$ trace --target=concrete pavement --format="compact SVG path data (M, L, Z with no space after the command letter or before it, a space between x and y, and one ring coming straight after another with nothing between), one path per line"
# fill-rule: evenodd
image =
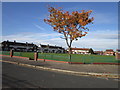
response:
M100 77L113 78L120 78L119 73L118 75L118 71L119 65L101 65L85 64L73 64L63 63L55 62L47 61L45 62L40 60L38 61L31 60L20 58L13 57L11 58L7 56L2 56L2 59L4 63L5 61L10 63L11 62L17 62L13 64L18 64L23 66L27 66L41 69L55 71L60 72L73 74L80 75L87 75Z

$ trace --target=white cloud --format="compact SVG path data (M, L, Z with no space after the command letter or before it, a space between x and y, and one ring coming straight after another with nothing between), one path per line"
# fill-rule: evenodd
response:
M96 31L92 31L88 33L87 37L89 38L90 36L90 38L103 39L118 39L118 31L116 30L98 30Z
M73 47L85 47L88 48L86 47L91 48L98 50L112 49L116 50L118 47L118 32L114 30L102 30L104 31L98 30L100 31L93 32L89 32L88 35L87 35L84 37L83 37L77 41L76 40L73 44Z
M45 31L45 29L39 25L35 24L34 23L35 27L36 27L41 30Z
M50 34L46 33L27 33L29 34L25 33L22 33L13 35L2 36L2 41L7 40L14 41L15 40L21 42L32 42L38 44L42 43L45 44L50 44L48 42L49 40L53 41L55 40L51 40L54 38L62 36L60 35L62 34L54 33L48 33Z
M77 41L74 41L72 46L74 47L78 47L93 48L95 50L101 50L110 49L108 48L114 49L114 50L118 48L118 43L117 32L114 32L113 29L110 33L110 31L106 33L104 32L106 31L99 31L93 32L89 32L87 36L81 38ZM47 44L61 46L65 48L67 47L65 40L60 38L61 36L61 34L57 33L27 33L29 34L25 33L19 33L21 34L11 35L3 36L2 39L3 41L6 40L14 41L15 40L19 42L27 42L32 43L32 42L38 45L41 44Z
M109 39L95 39L97 38L93 39L89 38L90 39L80 39L76 42L73 43L74 48L75 46L78 47L91 48L98 50L112 49L117 49L118 45L118 40L117 39L113 40Z

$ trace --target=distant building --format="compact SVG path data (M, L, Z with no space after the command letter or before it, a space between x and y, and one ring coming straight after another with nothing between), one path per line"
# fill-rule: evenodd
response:
M94 54L99 55L103 55L105 53L102 51L94 51Z
M120 52L120 49L116 49L116 52Z
M72 52L72 54L93 54L94 52L92 48L71 48Z
M40 44L39 47L38 52L47 53L65 53L65 49L59 46L52 46L48 44L49 45L44 45Z
M116 56L116 54L120 54L120 49L116 49L115 54Z
M115 55L117 60L120 60L120 49L116 49Z
M10 51L11 49L15 51L26 52L32 52L37 51L37 45L36 45L32 43L26 43L28 42L24 43L16 42L17 41L12 42L7 40L8 41L3 41L1 44L2 50L5 51Z
M114 49L106 49L106 52L105 50L104 55L112 55L110 56L115 55L115 52L112 50Z

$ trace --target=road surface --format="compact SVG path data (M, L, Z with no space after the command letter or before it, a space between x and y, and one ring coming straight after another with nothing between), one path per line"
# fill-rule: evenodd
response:
M14 64L6 63L2 63L3 68L1 69L3 70L2 73L2 84L3 88L118 88L118 81L113 79L109 79L99 78L88 76L78 76L72 75L56 72L47 71L35 69L36 68L32 68L20 66Z

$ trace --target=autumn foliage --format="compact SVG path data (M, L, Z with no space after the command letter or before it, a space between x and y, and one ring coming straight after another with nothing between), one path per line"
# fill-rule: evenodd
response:
M53 7L49 7L48 10L50 13L49 17L47 18L49 19L44 19L45 22L53 27L54 31L56 31L64 35L64 39L66 40L67 45L69 48L70 50L71 46L71 45L73 41L74 40L79 40L76 38L80 37L80 38L86 35L88 30L90 30L84 26L88 25L86 24L93 23L91 22L95 19L92 17L93 18L89 18L90 14L91 14L92 10L87 11L83 10L79 11L81 12L75 11L74 11L71 13L67 12L69 11L64 11L59 8L60 9L57 9Z

